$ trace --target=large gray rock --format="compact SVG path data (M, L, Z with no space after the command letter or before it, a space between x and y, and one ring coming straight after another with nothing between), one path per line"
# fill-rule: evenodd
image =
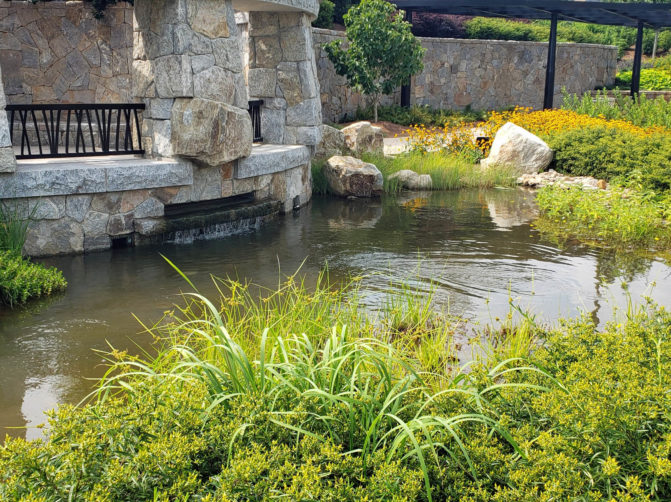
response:
M432 187L432 179L430 175L426 174L421 175L411 170L401 170L389 176L388 180L397 180L398 186L405 189L412 190L430 190Z
M378 127L372 126L370 122L363 121L354 123L342 129L345 139L346 146L355 153L370 152L375 152L379 153L383 152L384 144L382 129Z
M374 164L366 163L353 157L347 156L332 156L326 163L324 167L324 173L330 189L334 194L345 197L350 196L363 197L380 196L383 190L383 177L381 173Z
M235 159L249 156L251 152L252 140L252 131L251 120L247 111L223 103L197 98L192 99L176 99L172 111L172 143L174 155L186 157L209 166L217 166Z
M324 124L321 127L322 138L316 149L316 157L328 157L336 155L341 155L345 150L345 136L342 131L330 126Z
M543 140L510 121L500 128L495 137L488 157L481 161L482 168L486 168L495 165L506 165L514 167L521 174L537 173L547 168L553 157L553 152Z

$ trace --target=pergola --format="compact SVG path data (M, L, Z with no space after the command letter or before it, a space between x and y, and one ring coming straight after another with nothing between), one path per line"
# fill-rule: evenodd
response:
M552 108L553 103L557 34L557 21L562 20L607 25L625 26L637 28L636 44L632 73L631 96L637 95L639 91L643 37L643 28L657 29L671 26L671 3L617 3L594 1L558 0L392 0L397 7L406 11L407 19L410 19L413 12L420 12L487 17L518 18L551 20L551 24L548 51L544 97L544 108ZM402 102L409 104L410 90L409 85L402 88Z

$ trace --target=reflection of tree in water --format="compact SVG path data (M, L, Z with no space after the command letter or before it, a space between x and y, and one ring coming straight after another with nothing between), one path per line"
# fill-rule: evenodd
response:
M596 278L603 284L613 284L616 279L621 281L630 282L637 276L647 272L650 268L654 260L648 256L645 256L637 253L614 250L598 250L596 257Z

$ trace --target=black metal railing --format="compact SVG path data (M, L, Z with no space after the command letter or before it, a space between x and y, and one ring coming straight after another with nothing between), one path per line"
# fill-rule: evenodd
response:
M144 104L53 104L7 105L6 109L8 116L11 140L16 152L16 159L138 154L143 154L139 113L146 108Z
M264 103L263 100L254 100L248 102L249 107L248 109L251 117L253 132L253 142L258 143L263 141L263 138L261 128L261 107Z

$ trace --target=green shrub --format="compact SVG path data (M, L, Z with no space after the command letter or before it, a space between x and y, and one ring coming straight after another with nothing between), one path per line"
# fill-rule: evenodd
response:
M652 69L642 69L640 79L640 90L667 90L671 89L671 74L664 70L654 68ZM630 87L632 80L632 71L622 71L617 74L616 79L616 85L623 87Z
M313 27L329 29L333 27L334 18L334 14L335 4L330 0L322 0L319 6L319 12L317 17L312 23Z
M524 41L547 41L549 37L549 28L535 23L519 22L510 21L505 19L476 17L466 22L465 27L468 38L475 39L511 40Z
M390 105L378 107L378 117L380 121L386 121L401 125L409 126L417 124L422 124L428 126L437 126L442 127L448 125L452 126L467 122L472 122L486 120L487 116L487 112L483 111L475 111L468 108L464 110L455 110L433 109L426 105L414 105L410 107L404 107L397 105ZM372 107L358 108L355 115L355 120L373 120L374 113Z
M663 135L656 135L641 137L624 130L604 126L602 127L589 127L561 132L547 138L548 143L555 152L554 163L557 170L571 175L590 176L611 180L619 177L625 182L634 175L643 188L658 191L668 191L671 187L671 137Z
M0 302L11 305L24 303L30 299L48 295L54 292L64 290L67 284L61 272L52 267L47 268L39 264L33 263L10 251L0 251Z
M319 288L315 296L300 286L285 286L270 295L269 303L287 305L287 310L247 304L248 287L238 284L235 291L223 287L218 309L196 297L158 326L158 355L145 361L114 353L118 368L108 375L103 390L124 381L123 391L78 408L63 406L52 416L50 433L44 442L8 438L0 450L0 500L74 500L117 501L228 500L421 501L431 500L510 502L524 500L668 500L671 496L671 422L668 393L671 382L671 314L659 308L629 312L627 319L598 330L589 316L561 323L554 329L542 330L529 321L534 339L543 339L541 344L526 344L518 359L509 359L512 326L504 325L495 349L460 373L454 366L431 370L436 379L419 394L417 386L426 370L413 355L423 337L403 342L408 352L398 352L396 341L403 333L384 330L385 322L360 325L344 345L342 324L358 309L355 295ZM329 319L309 314L315 303L328 305ZM442 421L410 422L406 418L420 412ZM272 324L276 334L263 336L253 326ZM336 328L330 335L316 328L334 320ZM302 308L296 316L290 309L297 299ZM311 334L303 337L284 334L299 333L305 326ZM219 315L233 327L225 331ZM391 343L371 339L390 337ZM492 422L473 419L492 416Z

